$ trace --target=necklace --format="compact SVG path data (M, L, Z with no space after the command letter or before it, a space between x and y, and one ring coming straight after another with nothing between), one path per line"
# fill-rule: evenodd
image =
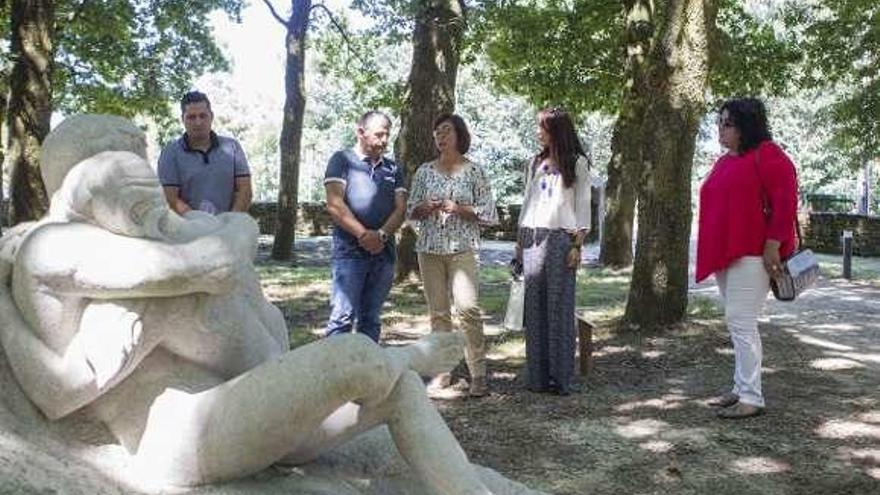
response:
M553 183L557 180L559 175L559 171L555 169L551 170L548 164L544 163L543 166L543 170L545 175L541 178L540 186L542 191L549 197L553 195ZM548 181L548 177L550 178Z

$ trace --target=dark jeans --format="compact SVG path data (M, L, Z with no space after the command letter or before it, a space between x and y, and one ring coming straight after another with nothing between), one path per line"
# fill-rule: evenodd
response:
M383 253L375 256L351 258L334 258L332 262L332 279L331 312L326 331L327 336L353 332L353 328L378 342L381 330L381 309L388 295L393 281L395 259Z

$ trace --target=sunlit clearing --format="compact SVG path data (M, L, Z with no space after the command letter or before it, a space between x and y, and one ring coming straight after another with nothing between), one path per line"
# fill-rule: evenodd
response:
M636 401L623 404L614 408L618 412L629 412L641 408L650 408L662 410L667 410L676 409L681 407L681 403L686 397L679 395L667 395L661 398L640 401Z
M652 350L654 351L645 351L641 353L641 357L648 359L654 359L658 358L663 355L667 353L664 351Z
M869 437L880 438L880 426L854 421L831 420L817 428L816 433L820 436L824 438L842 439L856 437Z
M808 327L812 330L819 330L824 332L822 333L834 333L850 331L859 331L863 330L863 327L854 324L848 323L825 323L817 325L811 325Z
M880 411L875 410L860 414L858 417L859 420L869 423L880 423Z
M799 335L795 337L803 343L837 351L851 351L855 350L852 347L839 344L830 341L802 335Z
M645 450L655 453L664 453L669 451L673 448L673 444L669 442L665 441L650 441L639 444L639 447Z
M509 381L514 381L517 377L517 373L507 372L502 372L492 372L492 378L495 379Z
M716 354L725 355L734 355L734 351L733 349L729 347L724 347L726 348L716 348L715 351Z
M831 354L845 358L848 358L856 360L863 361L880 364L880 354L875 353L873 354L862 353L852 352L832 352Z
M830 371L851 369L858 368L864 368L863 364L848 359L840 358L825 358L823 359L819 359L813 360L810 364L811 367L816 369Z
M649 436L657 434L668 425L666 422L652 419L645 419L643 420L638 420L628 424L618 426L614 429L616 433L625 438L636 438Z
M871 466L876 466L880 467L880 449L844 449L843 452L848 458L858 461L858 463Z
M623 353L628 352L632 352L634 349L630 346L604 346L598 351L594 353L594 356L604 356Z
M735 460L732 467L735 472L743 474L768 474L785 472L790 470L791 466L787 463L783 461L764 457L749 457Z

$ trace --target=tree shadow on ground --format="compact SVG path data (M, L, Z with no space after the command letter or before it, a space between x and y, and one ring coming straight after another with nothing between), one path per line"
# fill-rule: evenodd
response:
M765 416L737 421L718 420L707 400L729 387L733 357L725 329L718 323L693 323L663 335L611 334L607 321L597 344L593 373L584 379L582 391L567 398L525 391L519 378L522 367L521 356L491 362L493 395L483 400L454 400L439 402L443 414L473 460L552 493L567 494L671 493L694 494L797 494L801 493L848 494L876 493L880 486L880 398L877 374L859 367L830 370L813 365L828 356L827 349L802 343L794 329L777 325L764 325L765 372L763 384L769 405Z

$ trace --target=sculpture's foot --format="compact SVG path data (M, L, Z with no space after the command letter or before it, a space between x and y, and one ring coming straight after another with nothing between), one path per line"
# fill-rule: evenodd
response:
M432 333L409 345L387 349L391 360L405 369L411 369L424 377L432 377L438 374L451 371L463 357L463 338L458 333Z

